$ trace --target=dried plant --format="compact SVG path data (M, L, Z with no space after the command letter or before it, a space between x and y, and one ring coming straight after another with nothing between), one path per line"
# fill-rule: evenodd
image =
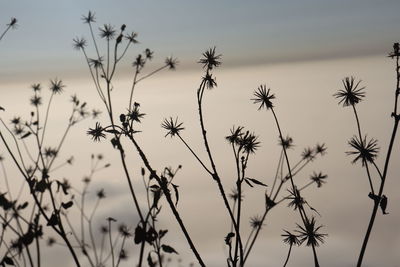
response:
M159 220L164 201L182 232L199 265L207 266L195 243L178 209L180 198L179 186L175 178L183 166L172 167L156 170L138 140L139 126L146 117L141 104L136 101L135 91L143 81L154 76L164 70L175 70L179 61L173 57L167 57L162 65L147 70L155 54L149 47L131 59L132 81L126 99L125 113L117 114L113 95L120 92L116 86L116 75L138 43L138 36L136 32L127 33L127 24L117 28L110 24L103 24L96 33L96 15L90 11L81 19L88 27L90 38L79 37L73 38L73 47L82 53L95 89L105 111L90 108L75 95L71 97L72 109L60 139L56 144L50 144L48 136L53 99L66 92L66 87L61 79L50 80L47 94L39 82L31 86L32 94L29 100L31 111L28 117L13 116L9 121L0 117L0 137L8 156L0 155L0 163L6 188L0 191L0 220L3 226L0 235L1 258L0 265L31 266L42 267L43 239L46 235L47 246L65 246L76 266L98 267L103 266L119 267L122 261L127 260L130 249L138 251L138 257L129 259L134 266L166 267L172 262L172 255L178 255L178 251L165 238L169 232ZM283 242L290 246L283 265L287 267L293 247L303 245L311 249L314 267L320 266L317 248L324 243L327 235L316 217L321 215L306 199L303 192L314 184L317 189L326 184L328 176L320 171L313 171L309 176L303 175L304 169L326 154L327 149L324 143L304 148L299 154L297 162L292 161L288 151L294 148L294 140L283 129L277 115L278 98L268 86L263 83L255 90L251 99L258 109L272 115L280 148L274 176L270 180L265 177L250 177L249 170L262 147L259 135L243 126L233 126L224 139L232 152L235 176L229 187L230 191L226 189L230 177L223 177L221 170L227 167L217 162L215 150L210 141L212 130L207 127L204 104L209 90L217 89L216 72L222 65L222 57L214 46L204 52L198 62L201 66L200 83L195 88L203 156L185 135L185 125L176 117L165 118L161 123L161 128L165 130L165 137L170 137L183 145L216 187L228 219L226 230L220 237L226 246L226 266L231 267L248 266L248 260L262 229L266 227L266 219L271 210L284 203L299 216L297 223L293 221L294 231L283 230ZM92 184L96 173L110 167L101 154L91 154L89 173L84 176L80 189L65 179L59 180L53 172L73 164L73 156L61 161L61 151L73 126L90 117L96 120L85 132L93 142L109 142L117 155L132 199L129 213L138 216L138 222L124 223L113 217L100 218L97 214L107 196L107 189L93 190ZM363 131L356 107L362 102L365 96L365 87L353 77L347 77L342 80L343 88L333 95L343 107L351 107L356 120L357 132L348 142L350 149L345 153L352 157L352 164L360 163L365 170L370 189L368 196L373 200L372 213L356 266L360 267L379 208L387 215L388 199L383 193L400 117L397 110L400 88L399 44L395 43L389 56L396 61L396 85L394 107L391 115L394 121L383 169L375 163L380 150L377 139L368 137ZM21 187L17 194L11 190L6 168L2 161L10 158L23 178ZM263 209L248 219L249 225L244 224L244 212L247 208L245 194L258 195ZM8 31L17 26L17 19L12 18L0 36L0 42ZM144 196L137 194L139 185L133 182L136 176L143 181ZM141 162L128 162L127 153L137 153ZM108 122L98 122L98 116L103 112ZM7 106L2 102L1 112L7 114ZM28 199L22 194L28 189ZM300 176L309 178L305 183Z
M347 77L342 80L344 88L335 93L334 95L344 107L351 106L355 117L357 129L357 135L351 138L348 143L352 150L345 153L356 158L352 159L352 163L361 162L361 166L365 168L370 188L368 196L373 202L372 212L361 248L357 263L357 267L362 266L363 259L369 239L377 214L380 207L383 215L388 214L386 210L388 202L388 198L384 194L384 188L387 177L390 161L400 119L398 111L398 99L400 92L400 71L399 60L400 54L399 47L399 43L394 43L393 47L393 51L389 53L389 57L395 60L396 82L394 93L394 106L391 115L393 119L393 128L390 137L390 139L385 158L383 168L379 168L376 163L376 159L378 155L379 149L377 140L372 138L368 140L361 128L361 124L356 107L365 97L364 87L360 87L361 80L355 82L355 77ZM377 172L375 174L371 173L370 166Z

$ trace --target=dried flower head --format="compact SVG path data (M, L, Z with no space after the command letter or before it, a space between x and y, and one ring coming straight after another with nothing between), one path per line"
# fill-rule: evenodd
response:
M202 77L202 82L204 83L208 90L209 89L214 89L212 88L217 87L217 82L216 84L215 78L212 77L212 74L211 74L207 72L205 76Z
M45 148L43 153L46 158L52 158L57 156L57 149L49 147L47 147Z
M42 98L40 97L41 96L35 95L31 97L30 101L31 105L32 105L36 107L41 105L42 103Z
M84 23L88 23L89 24L93 22L95 22L95 13L90 11L89 11L87 16L82 16L82 21L83 19Z
M274 94L270 94L270 89L267 90L267 89L266 85L260 85L254 93L255 98L254 99L250 99L254 101L254 104L256 104L260 103L259 110L265 107L267 110L274 107L272 101L270 100L275 99L275 95Z
M104 57L100 57L96 59L92 59L90 58L88 59L89 65L95 69L98 69L102 67L103 63L102 63L104 59L102 58Z
M288 136L285 137L287 138L279 138L279 145L283 147L285 149L289 149L293 147L293 141L292 137Z
M116 34L116 31L112 25L108 24L104 24L103 27L104 28L99 28L100 33L100 37L103 38L104 38L109 41L110 40L114 38Z
M179 62L175 57L174 59L171 55L171 57L166 58L165 63L168 67L171 70L175 70L177 65Z
M340 90L336 93L334 95L335 98L339 99L339 103L337 104L342 104L344 108L345 107L348 106L352 106L360 102L365 95L365 92L362 90L366 88L364 87L358 88L361 82L361 80L355 83L355 79L352 75L351 77L347 77L342 80L342 82L344 87L345 88Z
M304 227L298 224L297 225L299 229L295 231L299 233L298 237L300 241L301 244L305 241L307 241L306 247L307 246L319 246L320 243L324 243L324 239L327 234L318 233L318 232L323 226L321 225L317 227L316 225L316 221L314 217L312 217L311 220L307 220Z
M118 232L124 237L130 237L132 235L129 230L127 226L124 224L120 224L118 228Z
M99 141L102 139L100 138L105 138L106 136L103 132L104 129L103 128L100 124L99 122L96 122L95 128L89 128L89 131L88 129L87 134L91 136L94 141Z
M250 225L253 229L257 229L262 227L263 223L262 217L258 215L256 215L250 218Z
M13 117L15 118L11 119L11 123L15 125L17 125L21 123L21 118L19 117Z
M49 237L47 241L47 245L50 247L54 245L56 242L56 241L53 237Z
M143 58L141 54L140 54L136 57L135 61L131 64L135 67L139 69L144 67L145 63L145 59Z
M57 78L53 79L55 80L50 80L50 90L55 94L59 94L64 90L62 89L66 86L64 84L63 86L62 80L61 80Z
M245 134L240 137L240 142L239 140L240 145L244 150L247 154L248 153L254 154L256 150L260 147L260 142L256 140L259 138L253 133L249 133L248 130Z
M288 207L294 207L294 211L295 210L302 207L305 202L305 200L301 197L300 192L297 188L294 188L294 190L288 189L288 191L290 195L288 198L290 201L288 205Z
M315 152L316 154L320 154L322 156L326 154L327 152L326 153L327 148L324 143L320 144L317 144L315 148Z
M98 190L96 194L99 199L102 199L106 197L105 194L104 189L99 189L101 190Z
M284 237L283 242L290 245L290 246L297 245L297 246L301 245L301 243L297 236L286 230L282 230L287 234L283 234L280 236Z
M397 42L393 44L393 52L389 53L388 57L394 58L395 57L400 57L400 46L398 42Z
M94 119L98 118L101 113L101 111L96 109L94 109L91 111L91 115L93 119Z
M135 121L140 123L142 118L146 115L145 113L141 113L139 110L140 105L139 104L135 102L133 106L133 108L127 115L127 116L130 120Z
M315 153L314 149L313 149L309 147L307 148L305 148L302 153L301 156L303 160L313 161L315 158Z
M323 172L315 173L317 172L313 172L313 173L310 177L310 179L316 183L318 188L322 186L322 184L325 184L326 182L326 180L328 176L323 174L321 173Z
M104 225L103 224L100 228L100 232L103 234L107 234L108 232L108 227Z
M83 49L87 46L87 42L85 38L81 37L82 38L77 37L73 39L73 45L74 49L78 50Z
M31 87L34 92L38 92L41 91L41 84L37 83L36 84L32 84Z
M169 119L164 119L161 126L168 131L165 137L169 135L172 137L172 136L179 135L179 132L185 129L182 127L183 123L178 123L178 118L175 119L175 122L171 116Z
M239 144L240 138L243 134L242 130L245 128L241 126L235 127L234 125L233 128L230 130L231 134L231 135L225 137L225 138L229 143L234 144Z
M213 47L215 48L211 48L202 54L204 56L198 62L198 63L203 64L203 68L207 68L208 70L212 70L215 66L215 68L220 66L221 64L221 54L217 55L216 54L215 49L217 48Z
M7 26L13 28L11 29L15 29L18 25L17 24L18 20L14 17L13 16L10 20L10 21L7 25Z
M347 155L353 155L357 156L353 159L352 163L356 163L359 160L361 160L363 166L368 162L374 162L374 161L378 154L379 150L376 139L370 139L368 142L366 136L361 141L358 137L354 136L348 143L351 147L355 149L356 150L346 152Z
M232 199L233 201L237 201L239 198L239 193L237 189L235 188L230 191L232 192L228 194L228 197ZM241 195L241 199L242 201L244 197L242 193Z
M120 253L119 254L119 259L124 260L126 260L128 258L128 254L126 253L125 249L121 249Z
M138 35L137 33L133 32L132 32L124 37L130 42L135 44L139 42L136 40L136 39Z
M154 51L152 51L148 48L146 48L144 52L145 54L146 59L150 60L153 59Z

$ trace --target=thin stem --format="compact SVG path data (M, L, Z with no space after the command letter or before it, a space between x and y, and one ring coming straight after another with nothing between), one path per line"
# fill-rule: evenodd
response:
M283 149L285 157L289 175L290 183L291 181L292 189L294 194L299 195L296 197L300 197L300 192L296 190L296 187L294 183L289 160L286 149L284 146ZM298 209L304 225L305 227L310 224L309 223L307 216L303 208L300 205L299 209ZM271 108L272 113L274 117L279 133L280 139L281 139L281 143L284 143L283 135L281 130L280 125L274 110L275 109ZM316 253L314 244L312 244L313 253L314 257L314 262L316 267L319 267L318 259Z
M366 146L367 145L362 143L365 143L363 142L361 130L359 118L354 104L352 105L353 111L355 115L357 126L359 136L361 144L364 146ZM371 191L374 196L375 194L374 189L370 173L369 168L367 162L364 161L363 164L364 165L366 169L367 175L369 182Z
M398 50L396 55L396 81L395 100L394 109L392 115L394 119L394 123L391 137L387 153L383 172L378 195L378 199L380 200L382 196L385 183L390 160L393 147L400 119L399 114L397 114L397 106L399 93L400 77L399 61L399 57ZM361 250L358 259L357 263L357 267L361 267L363 259L369 239L375 220L380 201L374 201L374 205L368 226L363 242Z
M193 155L199 162L206 171L211 175L212 175L212 173L205 165L202 161L192 149L187 143L181 136L179 133L177 135L180 139Z
M52 93L49 100L46 111L44 124L43 127L42 134L40 142L40 146L44 145L43 144L45 133L47 126L46 128L48 120L48 119L50 108L54 94L54 92L52 92Z
M283 266L283 267L287 267L286 266L289 260L292 248L292 244L290 244L289 250L287 256L287 257Z
M361 250L359 256L357 264L357 267L361 267L366 248L368 243L371 232L374 224L380 201L374 201L374 205L368 226L363 242ZM399 122L399 119L396 118L395 121L389 146L385 162L384 169L378 195L378 199L381 199L383 192L384 187L390 159L393 146L397 131Z
M148 74L147 74L136 80L136 84L145 79L150 77L151 76L164 69L169 66L167 65L165 65L153 71Z
M200 265L204 267L206 266L203 261L201 257L193 243L189 234L173 202L169 191L163 183L160 178L151 166L144 153L134 138L130 135L129 137L139 154L144 164L151 174L153 178L155 178L158 183L163 191L163 192L170 207L186 239L189 245Z
M129 102L128 110L129 112L131 111L133 95L134 90L137 82L136 83L138 72L139 74L139 67L137 64L136 68L132 84L130 93Z
M118 256L118 260L116 266L117 267L119 266L121 260L121 256L120 258L122 252L124 248L126 237L125 235L122 240L120 251Z
M111 222L112 220L110 219L108 220L109 224L109 239L110 245L111 255L112 263L112 267L115 267L114 258L114 249L112 240L111 229Z
M10 29L10 28L13 26L9 25L8 26L5 30L1 35L0 38L0 42L2 40L5 35Z
M278 176L279 171L281 163L283 160L283 149L282 149L280 154L277 168L275 175L274 180L270 193L270 197L272 196Z
M199 88L197 93L198 97L198 107L199 115L201 130L206 151L208 155L212 168L213 172L212 177L216 182L226 208L227 209L232 222L234 225L236 236L239 240L240 249L241 253L239 254L243 255L243 246L241 240L240 233L233 213L230 207L220 178L216 169L215 163L212 156L207 137L207 133L205 129L203 117L202 106L202 97L206 84L204 81L202 81ZM240 258L241 264L242 267L244 263L242 257L241 260Z

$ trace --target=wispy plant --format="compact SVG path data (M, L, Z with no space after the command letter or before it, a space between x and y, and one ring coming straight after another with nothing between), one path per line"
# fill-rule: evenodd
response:
M114 76L122 59L127 55L127 51L133 44L137 44L137 33L126 34L126 27L124 23L117 31L111 24L106 24L99 29L99 35L106 43L106 50L103 54L98 45L98 40L93 30L93 25L96 21L94 13L89 11L88 15L83 17L84 23L88 24L94 48L94 57L89 57L87 50L87 41L83 38L74 38L74 47L82 51L86 61L93 81L98 94L105 106L110 124L104 127L97 123L94 128L90 128L87 133L91 136L94 141L99 141L108 135L112 136L111 143L119 153L121 162L134 204L135 211L139 216L139 222L135 230L135 243L140 245L140 252L137 266L142 266L143 262L146 243L151 244L158 259L158 265L162 266L161 250L166 253L174 253L175 251L171 246L161 243L161 239L167 232L155 232L155 227L156 216L159 212L157 203L162 196L166 199L172 212L200 265L205 266L184 224L176 207L176 202L170 192L170 187L176 193L174 197L178 198L178 189L164 173L158 173L151 165L147 157L136 139L138 133L137 126L146 115L140 111L140 104L134 101L134 91L139 83L165 69L174 70L178 62L174 57L167 57L163 65L145 74L146 65L153 59L154 52L148 49L136 56L132 64L133 68L133 78L127 105L127 113L119 115L119 120L116 119L113 109L112 93ZM132 176L128 170L125 154L125 150L122 139L129 141L139 154L149 174L149 179L152 180L152 185L145 183L148 204L147 211L143 212L133 185ZM147 259L149 265L155 264L150 252ZM154 193L152 202L149 196L150 191ZM172 123L171 128L176 126Z
M315 149L307 149L303 152L301 161L296 164L292 169L289 165L289 171L286 175L283 170L286 149L292 148L293 139L290 137L283 138L280 134L279 142L283 150L280 157L277 171L270 194L265 193L265 211L262 216L255 216L251 218L250 223L251 231L245 243L243 242L242 225L241 225L243 205L243 185L245 184L251 188L255 186L260 187L267 187L267 185L258 179L248 177L247 171L251 157L256 154L261 145L256 134L246 130L241 126L233 127L229 135L225 137L232 149L236 170L236 181L231 194L227 194L218 171L216 163L207 136L208 131L205 125L205 119L203 113L203 103L206 89L215 89L217 85L213 71L221 65L221 55L217 53L215 48L212 48L203 53L202 57L198 62L203 65L204 73L197 91L197 99L201 132L208 160L202 159L183 136L183 123L171 117L163 121L162 126L167 132L165 136L177 137L184 145L216 183L231 222L231 228L225 239L228 251L228 255L227 262L228 266L244 266L264 223L267 214L270 209L285 200L290 199L289 195L278 201L276 200L286 181L291 181L293 176L302 170L306 165L314 160L316 156L325 154L326 146L318 144ZM259 104L259 109L265 108L269 110L274 108L273 101L276 97L262 84L255 93L254 103ZM319 177L314 179L299 190L295 190L296 194L300 198L299 192L315 182L320 187L327 176L321 173ZM302 217L305 218L306 214L303 206L300 208ZM278 188L274 191L275 185L279 179L280 181ZM314 255L317 264L317 257L314 248L316 244L313 244ZM229 204L229 197L234 202Z
M2 219L4 224L3 233L7 229L14 229L18 238L12 241L10 248L17 249L19 256L25 251L30 266L41 266L41 252L39 240L43 234L43 222L54 230L63 241L68 248L77 266L80 266L79 259L67 233L65 222L62 218L62 213L71 207L73 203L69 192L70 186L67 180L58 180L53 177L53 172L65 165L73 163L71 158L59 163L60 152L65 142L67 136L73 126L90 116L86 102L81 102L75 95L72 99L72 109L65 128L60 140L54 145L49 145L45 135L49 126L48 122L54 96L61 93L65 86L60 79L50 80L49 90L50 96L42 114L42 108L44 100L41 84L35 84L31 86L33 94L30 100L32 110L27 120L15 115L8 125L1 117L2 128L0 132L0 137L10 157L19 171L29 189L32 200L19 205L21 194L14 199L9 187L7 188L9 197L2 195L4 215ZM31 213L26 218L22 211L27 207L28 203L32 203ZM36 265L29 247L34 244L36 253ZM7 215L8 211L13 211L14 215L10 221ZM14 228L11 223L14 219L18 228ZM7 182L6 171L4 176ZM4 262L8 258L7 253ZM59 194L63 195L58 198Z
M16 18L12 17L10 20L10 22L6 24L6 26L5 30L1 33L0 38L0 42L6 34L10 29L14 29L17 28L18 24L17 25L18 20Z
M380 206L383 214L388 214L386 210L388 202L388 198L384 195L384 188L387 177L389 165L400 119L398 112L398 97L400 93L400 72L399 59L400 55L398 42L393 45L393 50L388 56L395 60L396 82L394 93L394 106L391 115L393 119L393 128L390 137L383 168L379 168L375 161L378 155L379 149L376 139L367 139L367 136L363 134L359 117L356 107L365 97L364 87L361 87L361 81L356 82L354 77L347 77L342 80L344 88L335 93L334 95L344 107L352 107L356 122L357 130L358 134L350 139L348 143L352 150L345 153L353 157L352 163L361 162L361 166L365 168L370 188L369 196L373 201L372 213L368 225L356 266L361 267L368 242ZM371 165L376 171L376 175L372 174L370 170Z

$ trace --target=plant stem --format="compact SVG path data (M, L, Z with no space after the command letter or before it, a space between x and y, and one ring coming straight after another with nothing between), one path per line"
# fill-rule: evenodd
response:
M199 263L202 267L206 266L203 261L201 257L193 243L189 234L177 210L176 209L171 197L170 193L166 185L163 184L161 179L154 170L151 166L144 153L132 135L129 136L129 137L139 154L144 164L151 174L156 180L160 186L173 213L190 247Z
M378 199L380 199L383 193L387 173L392 150L397 131L399 122L399 118L396 118L395 121L391 138L386 158L385 163L384 169L378 195ZM368 226L364 239L357 263L357 267L361 267L366 248L368 243L371 232L374 224L378 209L379 205L379 201L374 201L374 205Z
M283 266L283 267L287 267L286 266L289 260L292 248L292 244L290 244L289 250L287 256L287 257Z
M357 126L359 136L361 144L364 146L366 146L366 144L364 144L364 142L362 138L361 128L359 118L354 104L352 105L353 111L355 115ZM375 194L374 189L370 173L368 165L366 161L364 160L363 162L366 169L367 175L369 182L372 194L376 195Z
M395 49L396 63L396 81L395 100L394 109L392 115L394 119L394 123L391 137L387 153L383 172L381 176L381 181L379 190L378 195L378 199L380 200L382 196L385 183L391 155L399 123L400 118L397 112L397 106L399 93L400 78L399 57L399 53ZM374 201L374 205L368 226L363 242L361 250L358 259L357 263L357 267L361 267L366 248L368 243L369 239L375 220L380 201Z
M293 194L294 192L295 196L300 198L300 193L296 188L295 184L294 183L289 160L286 149L284 146L283 149L287 165L289 176L290 181L292 186ZM309 226L309 222L306 214L304 210L300 205L299 208L299 212L303 222L306 230L308 224ZM284 143L283 135L281 130L280 125L274 110L275 109L271 108L272 113L274 117L279 133L280 139L281 139L281 143ZM319 267L318 259L316 253L314 244L312 244L312 247L314 258L315 267Z
M233 213L230 207L220 178L216 169L215 163L212 156L208 141L204 124L202 108L202 98L204 90L206 85L203 80L197 92L198 96L198 107L200 123L204 144L212 167L213 172L212 177L216 182L226 208L227 209L232 222L234 225L236 236L239 241L240 250L240 254L243 256L239 258L242 267L244 265L243 252L243 246L241 240L239 229Z

